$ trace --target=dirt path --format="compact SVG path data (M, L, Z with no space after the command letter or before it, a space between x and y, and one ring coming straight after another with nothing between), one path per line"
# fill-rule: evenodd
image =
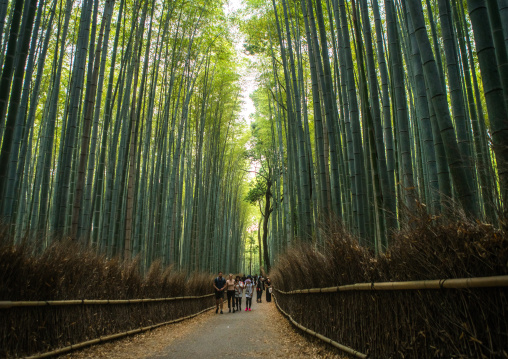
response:
M66 358L113 358L117 359L134 358L160 359L173 358L196 358L200 359L226 357L263 358L343 358L336 350L317 340L301 334L277 310L274 303L266 303L253 303L252 311L246 312L228 313L227 304L223 315L217 314L213 310L192 319L121 340L96 346L64 356Z

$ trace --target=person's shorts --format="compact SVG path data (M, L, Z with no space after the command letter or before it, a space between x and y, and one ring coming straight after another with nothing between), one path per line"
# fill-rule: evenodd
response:
M222 299L220 298L224 299L224 291L216 291L215 294L215 298L218 299Z

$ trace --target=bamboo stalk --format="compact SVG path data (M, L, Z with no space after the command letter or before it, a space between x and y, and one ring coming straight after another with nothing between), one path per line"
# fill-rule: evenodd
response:
M216 306L212 306L197 313L170 321L153 325L151 326L143 327L120 333L113 334L108 336L102 337L61 348L48 352L24 358L27 359L34 359L45 358L61 354L75 350L83 348L87 346L93 345L120 338L130 335L139 333L157 328L164 325L167 325L182 321L196 316L210 310Z
M339 349L352 355L358 358L367 358L367 355L359 352L349 347L339 343L318 333L307 328L295 321L292 316L285 312L279 305L277 301L275 295L274 298L277 307L285 316L289 318L293 325L294 325L303 331L318 338L323 341L328 343Z
M502 276L498 276L470 278L443 279L414 281L394 282L366 283L359 283L333 287L305 289L288 291L288 292L275 289L278 293L285 294L298 294L321 293L325 293L349 291L365 291L388 290L411 290L434 289L458 289L475 288L498 287L508 287L508 275Z
M200 299L214 295L212 294L209 294L201 296L186 296L166 298L156 298L138 299L116 300L68 300L46 301L0 301L0 309L8 309L14 307L25 307L48 306L84 305L93 305L116 304L129 304L146 303L170 301L193 299Z

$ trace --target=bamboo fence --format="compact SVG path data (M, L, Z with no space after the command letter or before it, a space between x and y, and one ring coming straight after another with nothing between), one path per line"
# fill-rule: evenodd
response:
M295 320L292 315L286 312L281 306L280 299L288 311L303 319L303 323L312 327L319 322L324 323L325 327L318 325L317 331L328 331L328 336L336 336L344 339L348 337L336 332L339 328L326 329L327 323L323 322L323 318L317 318L309 320L308 316L302 316L302 311L311 311L319 317L324 305L334 303L333 311L327 313L342 313L336 318L328 318L328 322L340 321L345 322L352 318L341 317L351 314L355 322L359 320L352 311L366 309L365 305L377 302L375 298L371 296L367 301L358 301L359 297L346 299L352 302L348 305L339 300L335 300L336 296L319 298L319 293L337 293L348 292L347 297L355 293L380 291L385 293L382 300L392 302L385 296L390 295L388 291L399 291L399 293L424 293L419 291L428 290L490 288L495 289L508 287L508 274L500 276L430 280L397 282L361 283L323 288L315 288L284 291L275 288L275 292L280 294L281 298L275 297L277 308L298 328L326 342L347 353L359 358L365 358L369 356L370 349L366 349L368 354L364 354L306 327ZM312 298L293 295L310 294ZM421 308L426 314L430 314L427 308ZM374 321L373 325L384 325ZM403 328L398 329L411 330L415 328ZM435 305L433 303L427 302L428 305ZM346 307L339 307L340 303ZM373 311L380 311L379 307ZM425 353L420 356L425 358ZM351 303L357 303L351 307ZM368 348L372 347L366 343ZM353 327L348 330L353 330L355 336ZM288 299L284 298L288 294ZM405 323L404 319L400 323ZM461 302L456 304L460 306ZM416 308L412 310L420 310ZM397 345L394 341L393 345Z
M33 358L41 358L53 356L92 345L120 338L191 318L213 308L208 301L214 294L207 295L115 300L59 300L37 301L0 301L0 314L2 318L0 325L0 357L12 355Z
M139 328L124 332L106 336L83 342L65 347L61 348L48 352L27 357L25 359L36 359L45 358L57 355L60 355L67 352L83 348L89 346L121 338L127 336L137 334L146 331L154 329L162 326L171 324L195 317L196 316L210 310L216 306L212 306L197 313L184 317L158 324ZM202 296L200 297L202 298L210 295Z
M276 296L273 296L277 307L292 323L294 325L303 331L318 338L323 341L328 343L341 350L358 358L363 358L361 359L367 358L367 355L359 352L347 346L341 344L314 331L310 329L305 327L294 320L291 315L285 312L279 305L277 301Z
M321 288L302 289L298 290L286 291L275 289L279 293L287 295L296 294L325 293L352 291L375 291L398 290L414 290L437 289L462 289L477 288L500 287L508 287L508 274L501 276L496 276L472 278L443 279L433 280L410 281L400 282L360 283L340 286Z
M200 299L212 296L215 294L210 294L199 296L186 296L166 298L154 298L117 300L85 300L87 299L79 300L41 301L0 301L0 309L7 309L15 307L27 307L50 306L58 306L81 305L97 305L120 304L130 304L149 303L181 300L196 299Z

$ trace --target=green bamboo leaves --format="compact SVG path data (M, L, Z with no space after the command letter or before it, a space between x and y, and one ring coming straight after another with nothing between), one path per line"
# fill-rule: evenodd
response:
M11 0L0 3L0 213L16 238L42 236L44 245L55 235L72 237L93 245L110 256L141 257L145 266L159 257L164 264L188 269L237 271L242 265L242 252L249 221L246 206L247 126L237 120L240 94L238 61L228 27L234 25L224 13L222 1L143 0L27 1ZM260 247L266 267L296 239L311 240L321 246L320 228L331 221L339 221L375 251L383 251L390 243L390 233L404 223L405 214L420 205L435 215L447 210L451 198L469 217L506 224L508 189L508 3L504 0L433 1L399 0L274 0L267 2L249 0L252 11L242 19L248 49L256 51L261 60L254 129L263 129L257 158L265 164Z
M155 260L190 271L236 270L242 266L242 246L247 225L243 189L246 161L243 155L246 138L242 134L246 127L238 119L240 89L232 39L225 35L228 24L219 22L225 19L221 1L190 2L161 0L87 0L82 2L34 0L5 3L0 10L3 39L8 39L8 46L3 48L1 85L5 88L0 99L2 138L0 157L1 211L13 234L41 240L42 246L63 235L92 245L109 256L140 257L145 269ZM5 27L6 15L10 20Z
M274 142L273 150L284 155L277 159L277 166L286 169L278 175L279 188L289 191L276 211L283 212L270 218L273 222L282 221L282 228L289 232L283 240L273 233L273 248L282 248L282 242L297 237L320 242L319 227L330 220L340 220L365 244L380 252L389 245L391 232L405 222L407 212L424 205L430 213L437 214L448 210L451 200L468 215L478 219L504 223L507 197L506 173L507 129L506 77L508 25L503 22L508 13L507 1L468 0L466 9L463 1L370 0L303 0L293 3L272 0L270 4L249 3L259 12L250 22L251 26L265 26L265 39L278 38L278 47L264 52L270 66L259 66L265 75L263 85L281 118L269 116L259 109L267 104L258 103L259 115L275 123L273 137L282 139L283 148ZM310 129L309 184L303 182L298 168L303 165L299 143L305 143L305 123L300 120L299 113L308 113ZM249 41L253 45L264 41L251 30ZM310 220L312 231L304 230ZM298 69L302 76L290 75ZM475 42L470 42L469 35L474 34ZM300 64L307 64L306 68L299 69Z

